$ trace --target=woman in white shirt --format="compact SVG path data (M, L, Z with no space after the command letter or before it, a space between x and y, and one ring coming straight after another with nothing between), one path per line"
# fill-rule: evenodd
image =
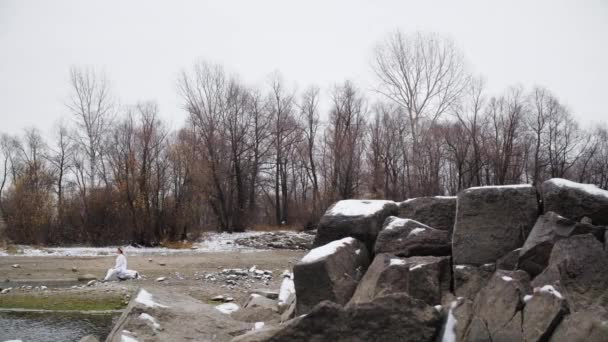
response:
M111 280L115 277L120 280L133 279L138 279L139 275L137 271L127 269L127 261L122 249L118 246L117 251L118 257L117 255L115 266L109 269L104 280L105 281Z

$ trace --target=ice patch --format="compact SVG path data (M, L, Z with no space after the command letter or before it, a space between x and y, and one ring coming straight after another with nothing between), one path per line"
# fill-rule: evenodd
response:
M508 276L504 276L500 277L503 278L501 279L507 282L509 282L513 280L513 278Z
M533 298L533 295L525 295L523 299L525 303L526 303Z
M430 229L432 228L428 226L417 221L405 218L399 218L394 216L390 216L392 217L389 217L390 221L386 226L384 229L386 230L390 230L396 228L396 227L405 225L406 223L410 221L423 228L416 228L413 230L420 229Z
M563 298L562 294L555 289L552 285L543 285L545 286L541 287L539 291L542 293L547 293L551 294L560 299L564 299Z
M424 232L427 229L425 228L417 228L413 229L413 230L409 232L408 237L411 236L415 236L419 234L420 233Z
M409 268L409 271L411 271L421 268L427 264L421 263L423 264L418 264L413 266Z
M150 322L154 330L158 330L160 329L160 325L156 320L155 318L150 315L146 313L141 313L138 317L139 319Z
M218 305L214 308L221 312L225 314L230 314L239 310L240 308L237 304L233 303L226 303Z
M463 265L456 265L455 268L456 269L460 270L465 269L469 266Z
M406 262L404 260L396 258L391 258L390 261L389 266L400 265L405 265Z
M448 317L445 324L445 327L441 342L456 342L456 334L455 329L458 322L453 313L453 311L456 307L458 305L458 301L452 301L450 304L450 308L448 313Z
M441 312L442 308L442 305L435 305L434 307L437 311Z
M360 255L361 251L361 249L358 249L354 252L358 255Z
M574 188L585 192L592 195L607 197L608 199L608 191L600 188L593 184L586 184L578 183L568 180L560 178L554 178L546 181L553 184L559 187L565 187Z
M144 305L148 307L155 307L166 308L169 307L155 302L154 301L152 295L147 291L145 289L141 289L135 299L136 302Z
M293 279L290 277L284 277L279 291L278 300L278 304L279 306L284 305L286 305L289 298L291 294L295 294L295 287Z
M339 201L332 207L326 212L326 215L335 216L370 216L382 210L385 204L394 203L393 201L381 200L350 200L343 200Z
M347 245L354 243L355 239L351 237L347 237L340 240L336 240L331 242L327 244L313 249L307 254L302 258L300 262L306 264L315 262L335 253L338 249Z
M264 322L256 322L254 325L253 331L254 330L258 330L263 328L265 324Z
M123 334L121 334L121 342L137 342L139 341L135 338L128 335L125 335L125 332L129 333L131 333L123 329Z

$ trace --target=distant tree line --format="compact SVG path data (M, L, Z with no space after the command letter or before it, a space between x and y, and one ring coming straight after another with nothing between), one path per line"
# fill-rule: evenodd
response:
M157 105L151 101L120 107L105 76L90 68L73 68L70 73L71 96L65 101L69 115L54 128L52 138L46 141L36 128L28 129L20 136L2 135L0 143L0 207L7 225L6 234L15 243L57 244L62 243L135 243L150 246L164 241L194 238L205 230L240 231L259 225L314 227L325 209L336 200L351 198L380 198L398 200L419 196L454 194L470 186L522 183L537 184L550 177L563 177L608 188L608 131L607 126L581 127L570 112L550 90L538 87L528 91L515 87L493 96L486 93L483 81L466 70L462 54L449 39L433 34L395 32L377 45L372 65L378 80L374 98L348 80L324 92L314 85L297 93L276 73L265 87L250 87L218 65L201 62L179 75L178 87L188 119L184 127L171 132L160 117ZM330 105L321 113L321 100Z

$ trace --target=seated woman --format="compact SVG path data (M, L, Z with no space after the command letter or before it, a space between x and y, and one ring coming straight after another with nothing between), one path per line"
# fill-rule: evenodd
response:
M139 279L139 273L136 271L127 269L127 261L122 249L123 248L117 247L117 253L118 255L116 259L116 263L114 267L109 269L104 280L105 281L113 280L115 277L119 280L135 279Z

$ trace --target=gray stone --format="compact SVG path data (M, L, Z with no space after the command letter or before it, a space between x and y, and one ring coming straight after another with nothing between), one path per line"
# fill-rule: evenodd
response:
M449 257L437 257L429 256L421 257L399 258L389 254L378 254L361 280L349 304L369 302L378 297L398 293L408 293L411 297L425 301L428 305L435 305L441 303L443 295L448 293L450 289L450 266Z
M277 301L265 297L258 294L253 293L249 297L247 301L244 306L244 308L253 307L258 307L267 308L272 310L278 312Z
M518 267L518 263L520 251L520 249L519 248L509 252L502 257L497 260L496 263L496 269L509 270L516 270Z
M606 293L606 284L608 284L608 254L603 248L602 244L591 234L584 234L558 240L553 247L547 268L533 280L532 285L537 288L546 285L552 285L565 296L570 310L574 312L586 310L595 305L608 307L608 297Z
M578 221L586 217L590 218L595 225L608 225L608 191L600 189L593 185L577 183L563 179L557 178L545 181L542 185L542 195L545 212L553 211L560 215L573 220Z
M317 247L342 238L349 236L353 237L361 241L365 244L369 251L373 251L373 247L378 233L381 229L386 218L390 216L395 216L399 213L397 204L391 201L365 200L344 200L336 203L329 208L320 220L313 247Z
M518 185L516 186L499 186L472 188L462 191L458 194L457 213L452 240L452 256L455 264L462 264L481 265L494 262L509 252L522 246L534 224L538 215L538 205L535 188L529 185Z
M525 342L534 342L547 341L568 310L566 303L562 296L548 291L537 289L532 296L526 301L523 313L524 320L522 328Z
M449 235L448 231L435 229L419 222L409 219L398 218L393 216L386 219L383 228L378 235L375 246L375 253L391 253L395 255L404 257L432 255L437 256L450 255L451 247Z
M518 267L524 270L534 277L542 272L547 266L553 246L557 240L569 237L575 235L593 233L599 240L603 239L604 228L585 223L576 222L561 216L553 212L549 212L539 217L524 245L521 249L518 263Z
M412 219L420 222L437 229L447 231L451 234L454 224L456 209L457 196L448 197L444 196L436 196L434 197L420 197L407 200L403 202L399 203L399 217Z
M370 262L366 247L363 243L351 237L333 241L323 246L318 247L310 251L299 263L294 266L294 283L297 300L297 315L305 314L321 301L330 300L339 304L344 304L349 301L356 288L359 281L365 272Z
M552 342L604 342L608 341L608 324L605 323L608 321L608 313L605 308L593 307L586 310L573 313L565 317L555 330L549 341Z
M495 269L495 264L486 264L481 266L465 265L454 265L453 269L454 287L454 293L458 296L473 300L479 292L487 283L494 273Z
M187 340L208 341L230 341L233 337L244 333L251 329L251 324L237 321L227 314L221 312L213 306L202 302L188 295L159 288L151 288L146 290L142 289L131 300L129 304L115 324L106 341L111 342L118 342L123 341L122 336L136 336L137 341L183 341ZM158 325L156 328L149 319L142 318L142 314L150 315Z
M472 338L464 340L474 340L472 337L477 336L482 336L487 332L490 336L492 341L496 340L507 341L511 338L516 338L513 340L520 340L509 331L521 331L521 318L513 320L523 304L522 300L525 295L532 292L529 283L529 275L523 271L509 271L497 270L488 283L479 293L476 297L473 306L473 317L481 321L483 323L470 326L467 335Z
M354 341L404 341L432 341L437 334L440 327L441 319L440 315L434 308L419 300L414 299L404 293L378 297L371 302L348 305L344 307L328 301L324 301L318 305L308 314L294 319L287 323L271 337L264 340L269 342L288 341L292 342L325 341L347 342Z

